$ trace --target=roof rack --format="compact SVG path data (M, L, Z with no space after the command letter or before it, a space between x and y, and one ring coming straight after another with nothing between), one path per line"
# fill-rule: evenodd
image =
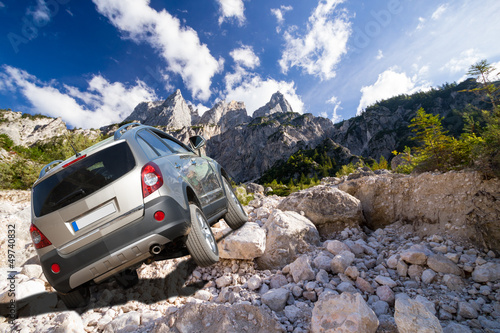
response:
M42 178L54 165L59 163L64 162L61 160L57 160L50 162L50 163L43 167L40 173L38 178Z
M133 127L140 126L142 125L139 123L135 123L129 123L122 126L117 130L115 131L114 136L114 140L118 140L129 127Z

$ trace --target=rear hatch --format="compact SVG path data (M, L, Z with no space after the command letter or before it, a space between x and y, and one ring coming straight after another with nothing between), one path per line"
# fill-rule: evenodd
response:
M54 170L52 175L47 176L35 185L32 198L33 208L33 222L58 250L62 254L70 253L120 228L143 215L143 202L140 178L140 170L137 171L135 159L126 141L120 141L110 145L98 144L99 148L105 145L104 149L96 150L91 148L72 160Z

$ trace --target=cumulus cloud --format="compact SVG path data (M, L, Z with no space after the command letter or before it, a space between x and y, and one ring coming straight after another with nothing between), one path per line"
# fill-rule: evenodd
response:
M299 96L297 95L294 82L277 81L271 78L263 79L257 75L248 75L239 85L232 87L228 87L225 93L225 99L228 100L244 101L248 114L252 115L254 111L263 106L268 102L273 94L279 91L283 94L292 107L293 111L296 112L302 113L304 109L304 104Z
M243 66L252 69L260 65L260 60L254 52L252 47L247 45L243 45L243 46L237 49L232 50L230 53L231 56L237 65Z
M141 81L137 80L134 86L126 86L118 82L111 83L99 75L93 77L88 83L87 91L82 91L75 87L64 85L63 88L57 87L55 82L45 83L23 70L8 66L3 67L2 79L8 81L9 85L2 86L10 90L19 91L31 103L33 112L53 117L61 117L70 127L95 128L119 122L126 118L140 102L157 99L154 91Z
M299 96L296 94L294 82L277 81L271 78L263 79L256 73L248 71L257 68L260 64L260 60L255 54L250 46L242 45L241 47L230 52L230 54L234 61L233 72L228 72L225 76L225 91L221 95L224 99L229 100L244 101L246 106L247 111L251 116L254 111L267 103L275 92L280 91L285 97L291 105L294 111L302 114L304 105Z
M398 72L396 68L389 68L389 69L378 75L377 81L373 85L367 86L363 86L361 89L362 96L357 109L357 115L361 114L367 106L371 105L378 101L402 94L411 94L422 90L424 91L430 89L429 83L419 81L417 74L410 77L404 72Z
M221 24L227 19L235 18L240 26L245 22L244 9L244 5L242 0L217 0L220 6L220 11L219 24Z
M287 11L291 11L293 8L294 7L290 6L281 5L280 8L273 8L271 9L271 13L276 17L278 25L276 29L277 32L279 33L284 22L284 15Z
M279 63L283 72L286 73L290 67L297 67L301 68L308 74L320 77L322 79L330 79L336 76L335 67L340 62L341 56L347 52L347 43L348 39L351 34L351 24L347 12L336 7L344 0L320 0L318 5L309 18L307 26L307 33L302 36L291 29L284 33L286 45Z
M200 42L197 32L187 26L182 26L180 21L165 10L159 12L149 6L149 0L93 0L99 13L107 17L113 25L137 43L146 42L159 52L166 62L168 70L181 76L186 86L190 91L193 97L205 101L211 96L210 88L213 76L223 69L223 59L215 59L206 45Z

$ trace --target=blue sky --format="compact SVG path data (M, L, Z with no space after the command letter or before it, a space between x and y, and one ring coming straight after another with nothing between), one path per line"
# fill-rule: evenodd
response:
M327 0L314 1L242 0L86 0L0 0L0 107L63 118L70 127L98 127L123 120L140 101L164 99L179 88L185 99L199 109L200 114L220 100L245 102L249 114L266 103L274 92L281 91L292 105L294 111L327 117L335 122L353 117L378 100L403 93L410 93L439 86L444 83L463 80L469 65L486 58L500 69L500 45L497 40L500 29L500 2L496 0L474 1L470 0L446 1L414 0L355 1Z

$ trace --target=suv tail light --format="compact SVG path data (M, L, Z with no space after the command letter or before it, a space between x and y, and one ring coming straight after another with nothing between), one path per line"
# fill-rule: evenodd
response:
M34 245L36 249L39 249L48 246L52 244L44 234L33 224L31 224L30 229L30 234Z
M163 185L163 178L160 170L158 166L152 162L148 162L142 169L141 174L141 178L143 194L143 198L145 198L152 193L158 189Z

